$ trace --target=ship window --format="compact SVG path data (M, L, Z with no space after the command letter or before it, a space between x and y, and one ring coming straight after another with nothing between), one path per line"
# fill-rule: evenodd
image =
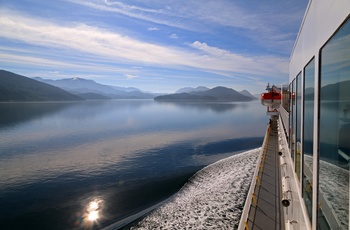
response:
M315 61L313 58L309 63L304 70L304 86L303 90L304 98L303 108L304 106L303 121L303 142L302 140L303 148L302 146L303 154L303 197L309 216L311 223L312 221L312 197L313 187L312 183L313 175L313 146L314 140L313 136L314 126L313 122L314 120L314 98L315 66Z
M295 133L296 137L295 148L294 153L295 151L295 168L296 174L300 179L301 167L301 86L302 78L301 73L299 73L296 79L296 93L295 91L296 98L295 96L296 102L296 114Z
M282 88L282 95L283 101L282 105L285 110L289 113L290 111L290 89L289 85L283 85ZM286 127L288 127L287 122L285 123Z
M350 148L350 47L350 24L349 19L326 44L321 50L320 88L319 133L319 184L318 201L321 208L322 212L318 212L319 225L322 229L322 220L327 220L330 229L349 229L349 170Z
M296 80L294 79L292 83L292 87L291 112L292 117L291 118L291 139L290 143L291 153L291 157L293 160L294 162L294 158L295 154L294 154L296 142L295 143L296 127Z
M288 115L289 119L288 126L289 126L288 134L289 140L288 138L289 149L291 150L292 143L291 145L292 140L291 135L292 137L292 124L293 116L292 103L293 105L292 98L292 91L293 93L292 83L290 83L289 86L289 99L288 97L289 103L288 102L289 109L288 107L289 113L289 117Z

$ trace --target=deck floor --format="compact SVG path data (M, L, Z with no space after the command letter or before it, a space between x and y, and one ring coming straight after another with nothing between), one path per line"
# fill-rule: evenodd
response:
M271 130L269 135L266 153L262 165L262 167L258 175L259 179L256 184L254 191L254 196L249 213L247 223L249 230L264 229L272 230L273 229L284 229L284 224L282 212L281 198L280 173L278 150L277 121L272 118L271 126Z

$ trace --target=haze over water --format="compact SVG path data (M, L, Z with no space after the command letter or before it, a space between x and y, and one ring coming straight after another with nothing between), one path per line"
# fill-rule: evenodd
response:
M265 116L265 108L258 101L241 103L158 103L151 100L111 100L62 103L0 103L0 229L77 229L89 227L97 228L105 226L138 212L169 197L179 190L188 179L201 168L218 160L249 149L260 147L269 117ZM90 220L92 211L96 214L94 222Z

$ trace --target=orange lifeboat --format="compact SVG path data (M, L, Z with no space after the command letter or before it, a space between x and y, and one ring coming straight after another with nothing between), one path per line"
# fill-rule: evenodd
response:
M264 93L261 94L260 98L262 105L277 109L280 107L281 103L282 97L281 93L278 92L273 90L273 91L268 92Z

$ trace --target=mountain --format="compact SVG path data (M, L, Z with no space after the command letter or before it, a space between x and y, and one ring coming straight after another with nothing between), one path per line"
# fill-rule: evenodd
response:
M310 88L306 88L304 93L306 94L304 96L305 100L314 100L314 88L312 87L308 87Z
M320 91L320 97L324 100L350 100L350 80L346 81L344 81L338 82L334 84L329 84L322 87ZM314 100L314 88L308 88L306 89L305 90L305 97L304 95L305 100Z
M63 101L84 100L80 97L72 94L57 87L23 76L10 72L4 70L0 70L0 101L4 102L7 101Z
M191 87L185 87L180 89L175 92L175 94L184 93L198 92L205 91L209 90L209 88L203 86L199 86L195 88Z
M119 90L127 92L138 91L142 92L141 91L141 90L137 88L133 87L126 87L112 86L113 88Z
M338 83L326 85L321 88L320 92L320 96L322 100L350 100L350 80L347 81L337 82Z
M160 101L195 101L202 102L217 101L217 98L206 95L201 96L188 93L180 93L178 94L173 94L158 96L153 100Z
M229 101L233 102L244 101L249 101L253 100L253 98L243 95L240 93L230 88L222 87L223 86L219 86L205 91L186 93L173 94L161 96L156 97L154 100L159 101L209 101L207 102L214 101L219 101L223 102L223 101L227 102Z
M241 93L243 95L250 97L255 100L259 99L253 95L248 91L247 90L243 90L238 92Z
M155 96L152 94L143 92L137 88L129 87L128 88L105 85L95 82L95 81L82 78L70 78L66 79L54 80L43 79L39 77L35 77L34 79L59 87L74 94L81 95L89 96L87 97L93 96L93 99L113 98L114 99L153 99Z
M254 97L258 99L260 99L261 95L262 94L253 94Z
M220 86L214 88L203 92L198 92L194 94L199 95L206 95L214 97L218 99L218 101L250 101L253 99L249 97L241 94L233 89Z

